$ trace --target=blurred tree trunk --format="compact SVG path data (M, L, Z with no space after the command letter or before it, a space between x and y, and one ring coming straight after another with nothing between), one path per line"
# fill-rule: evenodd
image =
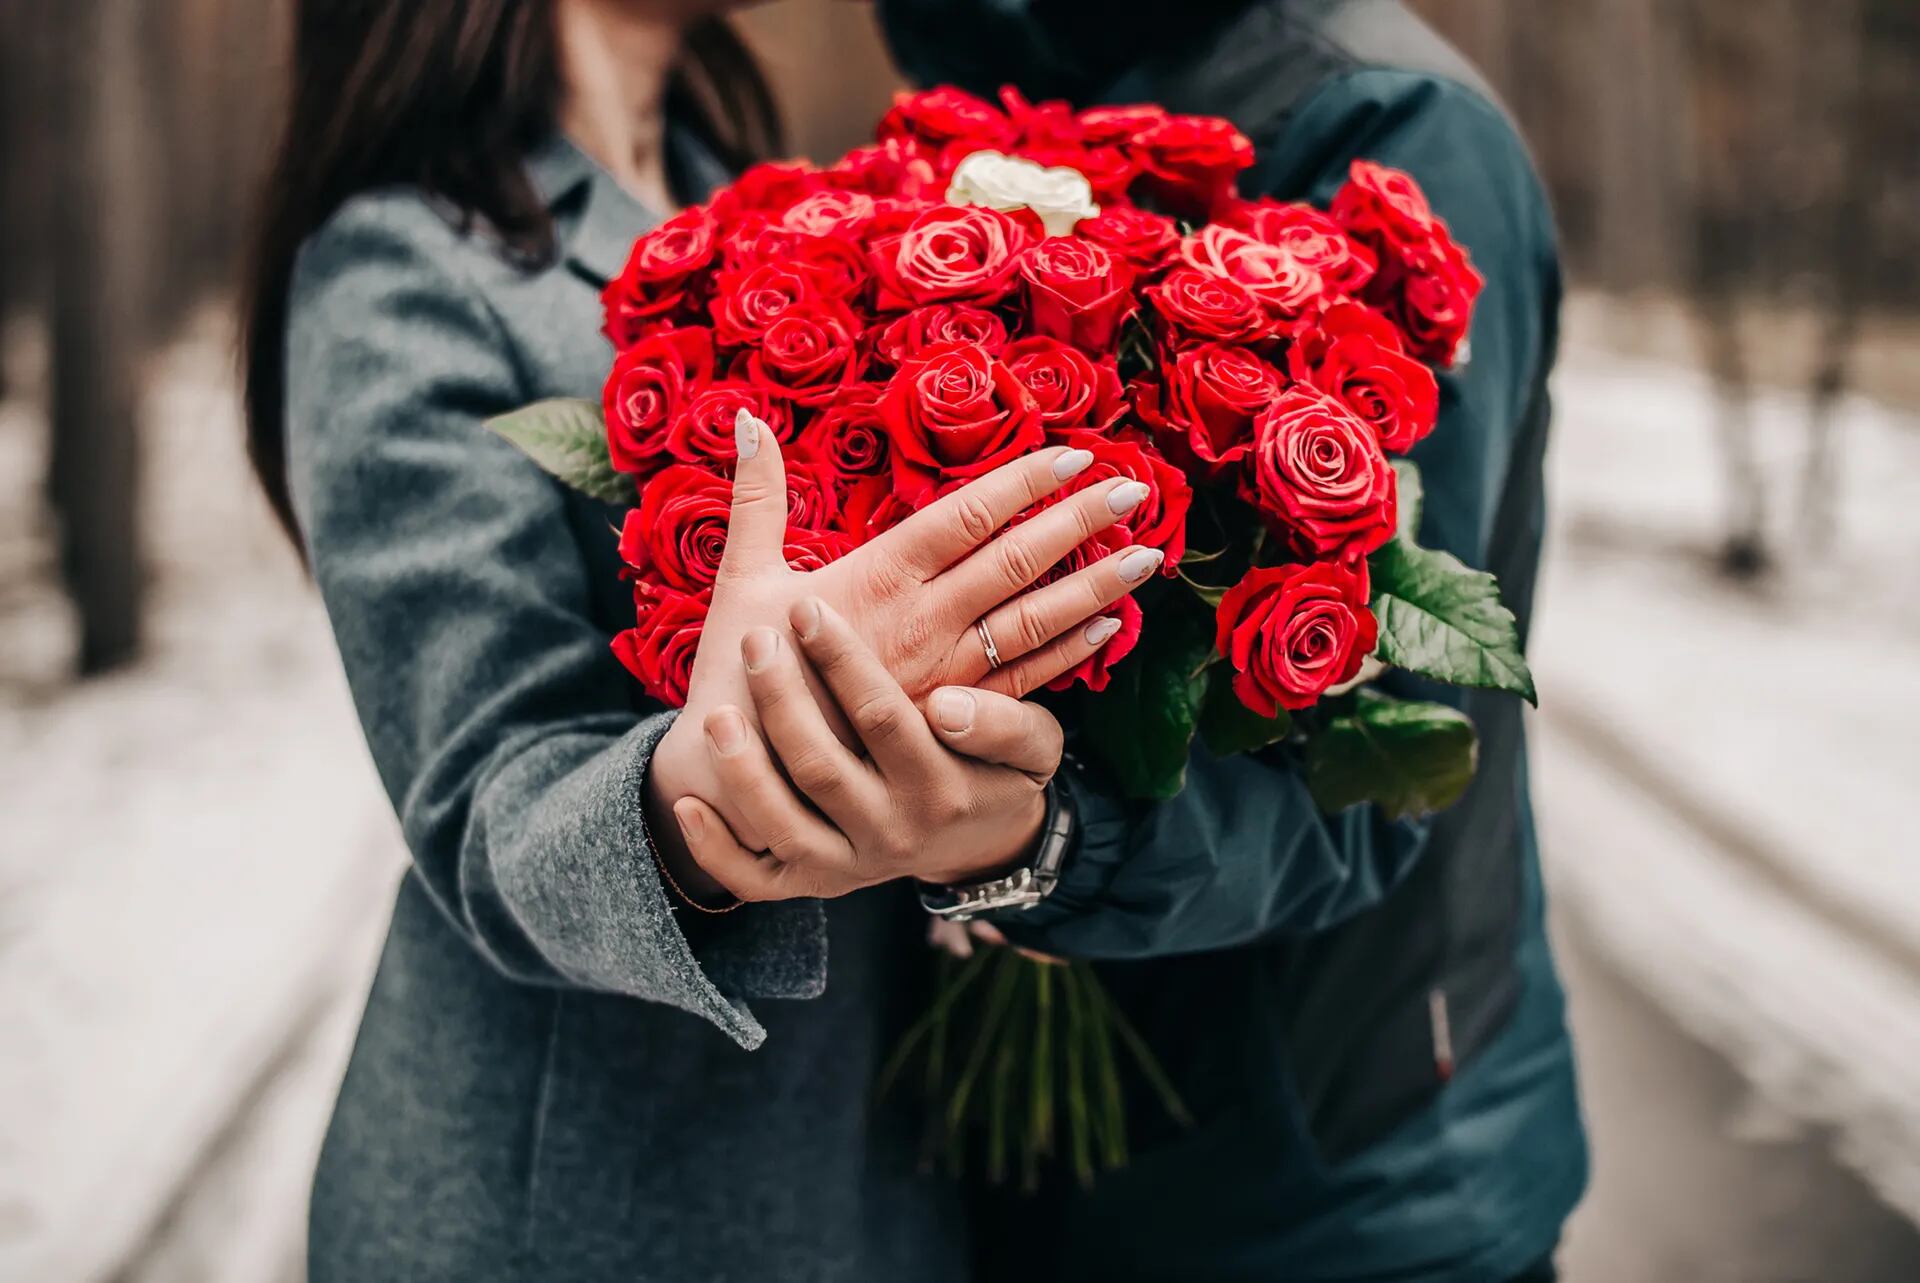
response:
M49 417L53 441L48 494L59 526L59 567L81 623L79 671L86 676L132 659L138 648L143 580L136 509L138 482L137 416L141 333L145 310L141 285L145 243L153 236L147 193L143 63L138 40L141 0L69 0L49 9L55 29L53 70L59 81L51 116L49 253L51 258Z

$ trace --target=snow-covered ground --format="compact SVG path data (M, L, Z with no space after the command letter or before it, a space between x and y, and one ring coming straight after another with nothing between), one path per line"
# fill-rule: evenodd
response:
M1626 975L1747 1073L1771 1108L1835 1132L1839 1152L1890 1201L1920 1222L1920 863L1909 835L1920 680L1920 418L1858 399L1843 406L1839 525L1831 546L1816 553L1782 532L1780 570L1760 589L1739 587L1712 572L1722 493L1709 428L1713 421L1709 384L1691 370L1575 352L1561 369L1552 474L1555 524L1533 649L1541 692L1537 777L1551 887ZM1771 392L1754 403L1776 512L1789 513L1806 427L1800 398Z
M392 820L379 796L319 610L244 477L223 346L212 321L207 331L170 354L157 379L147 446L149 547L165 552L157 566L148 656L134 668L75 688L54 684L72 627L36 564L46 544L37 525L38 434L18 403L0 412L0 565L7 568L0 627L0 1111L0 1279L53 1283L109 1277L138 1252L227 1132L244 1102L263 1092L320 1013L361 992L398 861ZM346 1041L335 1035L301 1126L275 1140L286 1184L273 1252L282 1253ZM229 1227L229 1246L242 1252L250 1232Z
M1859 401L1846 406L1842 525L1830 551L1792 556L1762 591L1730 587L1710 570L1720 500L1706 384L1685 368L1574 350L1562 373L1553 474L1555 521L1534 646L1542 693L1536 766L1550 879L1569 933L1575 1021L1591 1071L1597 1192L1570 1235L1574 1283L1761 1276L1693 1268L1761 1217L1805 1217L1804 1242L1858 1222L1920 1254L1920 1239L1831 1171L1832 1151L1920 1221L1920 867L1898 835L1916 756L1903 731L1920 710L1920 417ZM76 690L57 681L71 627L47 584L37 427L19 402L0 407L0 1280L297 1281L303 1190L401 860L317 608L244 476L222 332L211 317L155 371L147 513L157 578L150 655L131 670ZM1826 1194L1659 1218L1662 1209L1760 1168L1789 1173L1769 1188ZM1770 395L1759 402L1772 475L1792 476L1801 427L1796 399ZM1704 1057L1690 1094L1636 1074L1678 1074ZM1672 1153L1718 1154L1686 1185ZM1872 1254L1860 1268L1774 1276L1876 1279ZM1805 1126L1808 1139L1790 1152L1763 1141Z

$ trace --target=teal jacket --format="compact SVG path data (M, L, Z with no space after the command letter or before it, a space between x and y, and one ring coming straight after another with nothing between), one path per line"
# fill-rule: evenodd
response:
M1457 806L1425 823L1390 823L1365 806L1327 818L1314 807L1296 763L1280 752L1217 761L1196 747L1183 793L1161 804L1124 801L1093 771L1068 772L1083 831L1060 888L1046 904L1000 923L1019 943L1110 963L1102 971L1170 1065L1199 1126L1176 1130L1148 1100L1135 1103L1146 1153L1089 1192L1058 1190L1050 1214L1013 1216L1019 1250L990 1275L1059 1280L1502 1279L1546 1256L1585 1185L1587 1159L1562 998L1546 937L1519 701L1508 694L1428 690L1470 713L1482 736L1478 778ZM1474 71L1393 0L1268 0L1218 18L1213 26L1194 39L1176 25L1097 96L1230 117L1252 137L1258 157L1241 190L1325 204L1358 157L1412 172L1486 278L1465 363L1443 375L1440 427L1415 450L1427 487L1420 540L1497 574L1524 630L1530 618L1543 520L1542 470L1561 285L1549 206L1521 139ZM939 79L958 48L977 90L1004 76L991 49L915 39L915 0L886 6L909 69ZM1040 31L1057 59L1085 6L1065 0ZM963 22L970 0L934 0L943 24ZM1015 50L1018 27L1001 27L996 49ZM1030 50L1010 66L1050 67Z

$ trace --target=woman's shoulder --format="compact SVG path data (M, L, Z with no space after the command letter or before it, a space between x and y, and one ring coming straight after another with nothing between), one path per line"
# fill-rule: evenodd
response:
M415 186L393 186L360 193L348 199L305 239L295 260L290 291L290 314L296 318L313 311L357 310L390 301L397 296L421 292L448 297L483 296L514 273L497 247L468 220Z

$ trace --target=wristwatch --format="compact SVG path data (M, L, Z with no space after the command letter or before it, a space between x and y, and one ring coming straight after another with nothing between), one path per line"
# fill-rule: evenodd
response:
M1044 814L1037 849L1027 864L1006 874L969 883L945 885L921 884L919 896L923 908L931 915L964 922L983 912L1006 909L1029 910L1053 892L1077 829L1077 815L1071 798L1056 777L1046 785Z

